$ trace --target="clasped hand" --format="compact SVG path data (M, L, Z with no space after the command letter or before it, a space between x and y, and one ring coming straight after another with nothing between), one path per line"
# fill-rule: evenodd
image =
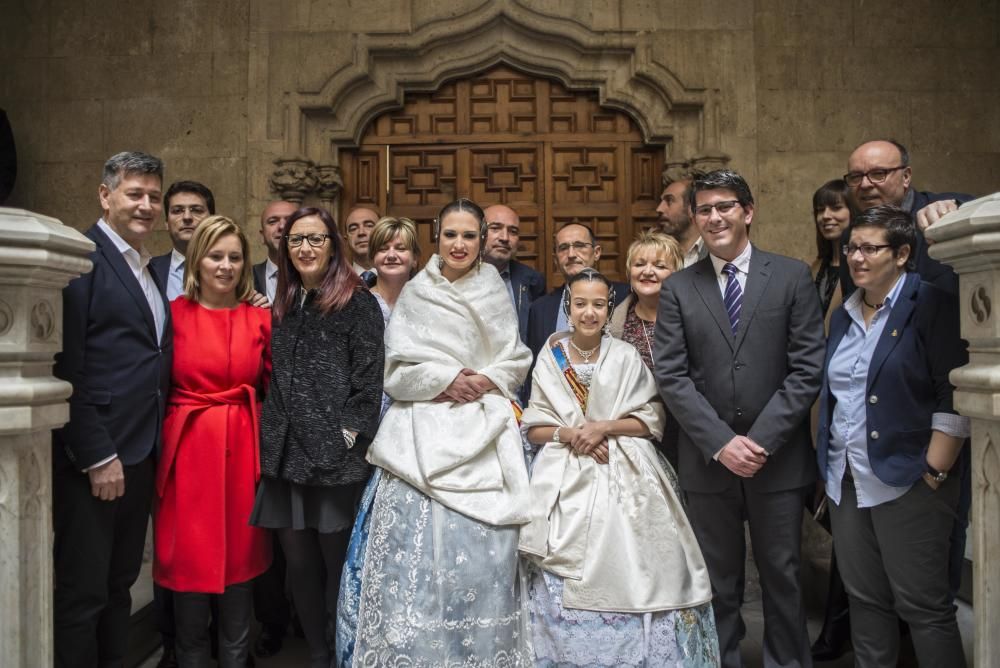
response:
M591 457L600 464L607 464L609 460L608 437L605 423L600 421L585 423L582 427L566 428L560 429L560 437L562 442L567 445L578 455Z
M767 461L767 451L748 437L737 435L728 442L719 453L718 460L732 472L742 477L749 478L754 476Z
M484 394L498 387L486 376L468 368L463 368L449 386L432 400L436 402L447 402L466 403L477 400Z

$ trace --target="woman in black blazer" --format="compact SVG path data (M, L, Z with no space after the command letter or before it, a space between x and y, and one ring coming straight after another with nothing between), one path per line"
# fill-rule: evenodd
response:
M912 270L911 251L915 246L916 227L909 213L894 206L878 206L859 215L851 224L850 242L843 250L857 289L834 314L831 322L820 407L817 447L820 475L826 482L838 566L848 592L855 658L858 666L895 666L899 645L897 615L909 624L915 648L923 666L965 666L962 644L948 587L949 538L959 497L960 476L948 476L970 431L969 419L955 414L949 372L968 360L958 329L957 303L954 296L920 279Z

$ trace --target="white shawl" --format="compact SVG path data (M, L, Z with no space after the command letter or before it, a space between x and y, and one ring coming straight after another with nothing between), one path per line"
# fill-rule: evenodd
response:
M533 505L530 523L521 528L519 549L546 570L564 578L564 607L599 611L635 613L691 607L710 601L711 588L706 565L682 506L663 469L652 443L644 437L608 437L609 465L601 465L589 456L578 456L565 444L547 443L534 460L531 477ZM635 417L647 425L654 439L661 436L665 420L653 377L634 348L626 342L604 336L589 393L585 416L551 350L552 343L568 335L562 332L554 334L538 357L533 375L531 400L522 418L523 426L582 426L585 422Z
M519 339L517 319L506 287L494 266L484 263L453 283L441 275L437 255L432 256L425 268L404 286L385 334L386 352L384 390L393 399L367 455L369 462L398 476L417 489L451 509L491 525L521 524L528 520L529 487L520 434L511 403L531 364L531 352ZM430 401L450 385L463 368L470 368L490 378L499 389L467 404Z

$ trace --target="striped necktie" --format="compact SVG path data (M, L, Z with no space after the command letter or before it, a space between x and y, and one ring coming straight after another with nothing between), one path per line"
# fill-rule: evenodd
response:
M739 324L742 305L742 291L737 276L737 269L733 263L726 263L722 271L728 276L724 296L724 301L728 316L730 321L733 334L735 335Z

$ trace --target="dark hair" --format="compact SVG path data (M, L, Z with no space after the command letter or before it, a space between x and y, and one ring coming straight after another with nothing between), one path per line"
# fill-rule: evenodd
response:
M597 240L594 232L592 228L586 224L579 222L573 221L564 224L560 227L556 231L554 236L567 227L575 225L584 228L588 233L591 244L596 244Z
M850 189L844 179L834 179L825 183L816 190L812 197L813 225L816 235L817 257L822 261L828 263L833 260L834 246L822 236L816 224L816 215L827 207L834 208L838 206L844 206L848 208L850 215L848 220L852 220L860 213L850 195ZM840 252L838 247L835 252Z
M482 208L470 199L464 198L459 198L443 206L434 222L432 231L433 235L432 240L437 245L439 240L442 221L446 216L456 212L463 212L471 214L478 221L480 229L480 252L482 252L486 235L486 229L485 214Z
M322 208L312 207L302 207L288 217L285 227L285 240L297 220L306 217L315 216L321 219L330 235L331 253L330 261L325 275L318 289L318 294L314 303L323 314L343 308L350 300L356 291L363 288L363 282L353 270L351 263L347 261L343 252L343 243L335 222L329 212ZM272 311L274 319L278 322L290 311L302 285L301 279L292 262L286 242L279 245L278 280L278 288Z
M614 306L614 288L610 280L604 275L595 269L587 267L570 277L566 282L563 303L563 309L568 316L570 309L570 303L572 286L576 283L583 280L604 282L608 289L608 319L610 320L611 312Z
M124 176L133 174L142 175L152 175L158 177L162 183L164 168L162 160L149 154L135 151L119 152L110 157L104 165L102 183L110 190L115 190Z
M894 256L898 256L899 250L904 246L909 246L910 252L905 267L907 271L914 271L916 263L916 252L917 230L916 225L910 213L904 209L893 205L880 205L866 210L855 217L852 221L850 230L867 227L877 228L885 230L886 236L886 241L890 246Z
M206 186L199 182L183 180L172 183L167 190L164 196L164 212L165 216L169 216L169 210L171 198L176 195L182 193L190 193L200 196L205 202L210 216L216 214L213 192Z
M725 189L733 191L742 207L753 206L754 200L750 189L744 178L737 172L727 169L719 169L694 179L687 191L689 205L692 211L696 208L696 193L703 191Z

